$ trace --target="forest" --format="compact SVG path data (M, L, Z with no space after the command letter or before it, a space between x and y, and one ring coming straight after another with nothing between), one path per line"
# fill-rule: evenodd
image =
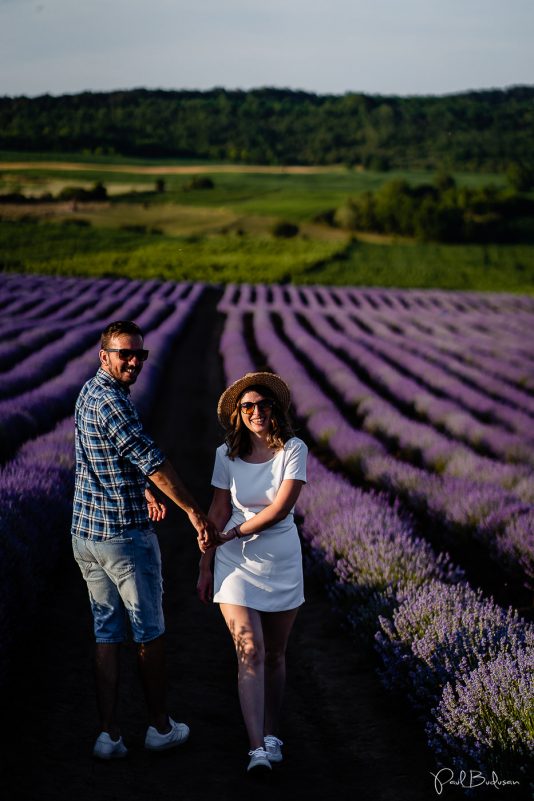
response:
M243 91L215 88L208 91L171 91L140 89L102 93L86 92L74 95L0 98L0 146L2 150L189 159L272 165L348 165L352 167L384 171L391 169L434 169L504 172L512 167L531 172L534 125L534 86L518 86L507 88L438 96L386 96L349 93L342 95L322 95L285 89L265 88Z

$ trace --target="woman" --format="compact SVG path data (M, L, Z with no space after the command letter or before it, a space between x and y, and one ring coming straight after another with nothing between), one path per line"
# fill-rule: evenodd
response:
M285 654L288 638L299 607L304 602L301 547L293 516L293 509L306 478L307 446L294 435L288 418L290 394L286 383L277 375L262 372L247 374L225 390L218 402L218 418L226 432L225 443L217 449L212 481L214 496L208 515L221 532L219 546L202 554L197 589L202 602L214 601L218 603L235 645L238 663L238 690L241 707L250 742L248 770L271 769L271 763L282 761L279 718L285 679Z

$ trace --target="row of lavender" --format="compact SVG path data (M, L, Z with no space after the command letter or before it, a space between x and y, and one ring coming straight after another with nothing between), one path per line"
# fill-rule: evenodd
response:
M342 463L371 485L402 497L415 511L434 523L436 532L446 538L445 545L477 539L495 562L532 589L534 578L534 479L532 473L532 418L527 412L507 407L519 420L517 428L524 427L521 436L495 423L486 427L486 439L496 450L509 448L523 460L513 463L478 452L466 440L409 413L409 402L425 404L440 410L452 408L451 419L465 423L469 416L458 402L434 396L424 386L427 370L421 365L423 378L407 377L403 370L403 350L397 345L397 368L376 352L375 338L367 334L348 336L342 325L348 326L346 311L328 315L307 311L298 316L287 307L275 304L276 297L263 307L258 286L255 300L236 298L232 287L228 289L220 305L228 314L227 326L241 332L244 314L251 313L256 341L275 371L296 377L295 408L316 440L330 449ZM480 429L481 423L472 417L473 429ZM410 354L404 349L404 363L410 363ZM530 398L524 390L525 409ZM444 390L448 387L445 375L442 379Z
M374 635L382 666L381 675L386 685L405 694L425 722L430 745L440 765L453 766L461 770L503 770L526 787L526 767L534 741L534 725L531 717L532 677L534 666L534 627L472 590L446 554L436 555L427 542L415 536L411 522L384 494L360 491L338 475L334 475L310 455L308 483L299 500L298 511L304 518L302 531L316 563L320 566L335 604L359 634ZM250 357L238 316L229 314L220 344L228 382L257 367ZM294 399L302 400L300 375L291 371L283 373L290 383Z
M0 327L5 329L5 337L0 357L6 366L0 368L0 462L9 458L24 441L48 430L70 411L79 388L80 375L89 377L94 369L96 344L101 330L112 318L136 318L147 332L173 314L177 304L183 303L192 287L182 284L164 284L118 281L102 286L102 282L97 281L72 290L76 297L69 301L68 287L58 286L55 292L68 298L58 309L42 299L40 283L19 293L24 297L0 309ZM38 344L33 337L37 334L44 335ZM46 333L53 335L50 340L43 339Z
M382 324L380 333L396 337L403 336L406 329L417 337L419 341L433 345L441 358L449 352L456 357L455 370L470 364L482 370L483 376L502 375L521 386L527 381L532 389L534 385L532 373L533 352L524 337L525 332L532 324L534 304L531 298L522 298L515 296L471 295L457 293L431 292L422 293L388 290L362 290L350 288L338 288L252 285L228 285L221 307L239 307L244 310L259 307L270 310L284 308L299 312L320 312L327 315L354 315L359 322L363 333L368 332L367 321L372 320L374 325Z
M13 639L23 635L39 600L50 588L51 574L67 544L72 501L74 452L72 411L77 392L98 366L98 335L105 318L97 323L91 322L92 339L88 338L81 355L69 359L72 338L66 333L64 337L63 370L32 390L32 401L38 411L43 404L49 416L34 420L31 429L18 429L18 452L0 470L0 645L0 686L5 681ZM156 286L122 283L118 298L106 311L118 318L135 314L146 335L146 344L153 351L134 389L135 401L142 414L148 414L168 354L203 290L203 285L162 285ZM78 302L85 304L89 318L91 308L101 311L101 282L89 282L84 286L75 287ZM43 315L37 318L40 331L57 324L54 311L36 301ZM0 322L8 323L13 304L6 304L0 311ZM17 306L12 326L22 325L24 314ZM23 392L14 402L28 405L29 392ZM64 318L63 327L79 325L76 319ZM24 311L36 312L36 306L26 300ZM43 344L41 352L43 362L48 359L47 345ZM61 339L52 341L55 348L60 349ZM46 287L54 286L55 279L47 279ZM64 312L70 305L68 300L63 307Z
M534 386L533 366L534 352L523 334L532 327L534 316L522 313L520 327L511 334L509 330L511 321L516 322L517 314L490 314L483 324L479 316L456 313L400 312L387 308L374 312L355 310L351 301L357 294L355 290L345 292L343 306L340 299L341 290L334 291L338 303L321 306L308 302L308 306L303 306L302 297L313 298L312 289L290 288L272 290L271 302L264 302L257 286L254 303L247 292L241 288L239 298L227 303L236 290L228 289L220 308L238 308L243 311L257 308L300 315L313 327L314 321L323 319L326 324L320 336L330 328L330 337L337 328L343 338L352 340L364 346L363 355L368 350L381 355L383 359L374 362L400 367L404 375L413 375L420 384L417 401L421 403L418 413L426 414L426 406L418 397L426 398L425 386L433 393L449 399L451 412L465 411L514 431L524 432L528 416L534 414L534 396L528 390ZM460 430L452 429L451 434L463 434L474 442L484 436L484 428L478 429L471 438L465 424ZM412 386L408 386L402 398L407 403L413 403ZM445 427L454 423L445 414L435 420ZM361 370L367 371L370 367L364 362L360 364L357 350L353 357ZM339 348L339 336L330 345ZM487 355L491 347L494 354L492 361ZM496 445L496 454L503 453L502 447ZM407 365L408 353L414 356ZM503 371L507 378L497 377ZM392 391L387 382L384 389ZM491 449L491 442L484 445Z

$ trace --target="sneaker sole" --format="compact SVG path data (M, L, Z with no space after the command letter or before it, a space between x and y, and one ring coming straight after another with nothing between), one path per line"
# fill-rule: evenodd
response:
M151 746L145 745L145 750L153 752L160 752L165 751L172 750L179 747L183 745L187 742L187 738L179 742L175 742L167 744L160 746Z
M93 758L105 761L110 761L114 759L121 759L127 757L128 753L127 751L122 753L101 754L93 752Z
M247 768L247 775L255 775L259 776L260 775L264 776L271 775L272 771L271 766L260 764L262 765L256 765L250 768Z
M183 745L187 742L189 738L189 734L183 738L179 741L172 741L174 742L154 746L145 744L145 750L156 752L161 751L165 751L174 749Z

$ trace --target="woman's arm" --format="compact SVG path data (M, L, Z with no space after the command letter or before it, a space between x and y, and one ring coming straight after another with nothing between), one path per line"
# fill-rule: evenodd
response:
M306 482L296 479L285 479L282 482L273 502L260 511L255 516L229 531L234 533L227 539L231 539L236 536L241 537L259 533L285 518L290 513L298 498L303 485Z
M231 516L231 498L230 491L215 487L212 501L208 513L208 517L215 525L218 531L222 531ZM202 554L199 564L199 577L197 583L197 592L201 601L207 603L212 600L213 592L213 583L212 564L215 552L215 548L211 548Z
M199 565L199 574L196 587L199 599L204 603L209 603L213 597L213 578L212 565L215 548L211 548L202 554Z
M230 490L218 488L214 488L213 498L208 513L208 517L215 525L218 531L222 531L230 518L232 513L231 498Z

